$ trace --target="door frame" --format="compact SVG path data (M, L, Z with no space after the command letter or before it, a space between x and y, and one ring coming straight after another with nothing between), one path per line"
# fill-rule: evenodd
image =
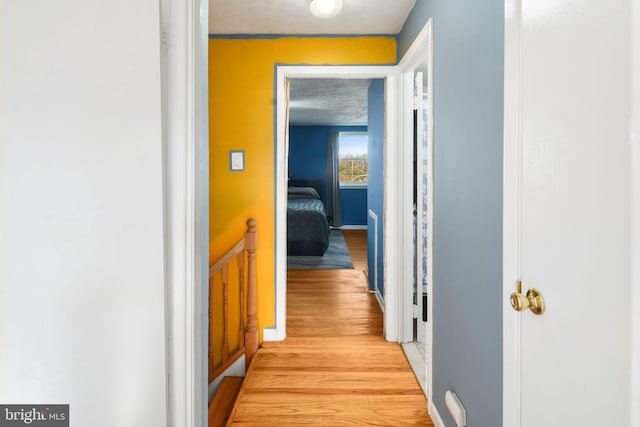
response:
M286 276L287 269L286 264L286 187L288 172L288 127L287 100L287 81L294 78L319 79L339 78L344 79L385 79L385 132L384 155L384 279L384 322L385 338L389 341L397 341L398 333L398 316L399 306L398 292L401 287L395 284L401 283L402 273L397 257L388 254L396 254L402 243L399 224L399 191L387 190L400 188L400 173L402 166L396 143L398 139L398 124L397 67L384 65L328 66L324 65L312 66L278 65L276 69L275 90L276 97L275 126L276 130L275 189L275 206L276 290L275 306L276 320L275 327L264 329L264 341L280 341L286 339L286 293L287 289Z
M433 311L433 208L434 203L433 192L434 187L433 176L433 32L433 21L430 17L397 66L399 74L415 73L426 60L427 86L423 88L428 94L428 111L427 122L423 125L427 126L427 148L430 160L426 172L428 176L427 195L427 286L428 291L427 318L427 359L426 363L427 397L431 406L433 383L432 385ZM402 179L403 197L402 206L403 252L410 255L403 257L401 268L403 272L401 301L403 305L400 311L400 342L411 342L413 338L413 306L412 302L413 288L413 253L415 249L413 245L413 172L413 78L406 80L404 78L399 81L403 87L400 91L403 123L400 129L404 168Z
M208 2L204 0L161 0L159 17L162 37L159 41L161 81L163 179L164 250L165 260L165 305L166 409L167 425L198 427L207 425L208 393L207 369L208 333L208 252L209 245L208 128Z
M520 426L521 401L520 360L520 317L507 303L519 277L520 253L519 249L520 211L521 166L522 158L521 120L522 110L519 90L520 84L520 58L521 4L520 0L505 0L505 8L504 81L503 192L503 291L502 295L503 307L503 426Z
M408 237L412 235L412 193L409 189L412 185L412 155L413 135L407 136L406 122L413 119L413 111L404 111L405 102L400 75L418 66L422 59L420 54L427 51L429 92L433 94L432 75L432 19L429 19L397 66L309 66L281 65L276 68L275 90L277 107L275 112L276 142L276 292L275 304L276 324L274 328L264 329L264 340L269 341L278 341L286 338L286 186L288 170L288 135L286 131L288 124L286 83L288 79L303 78L385 78L385 133L384 156L384 222L383 227L384 245L384 269L383 274L384 292L384 324L385 338L389 341L403 341L405 318L413 312L412 304L407 303L407 292L412 295L412 278L408 277L412 268L413 247ZM430 96L429 135L433 142L433 100ZM431 366L428 366L428 386L431 390ZM427 219L433 230L432 208ZM432 313L433 298L430 298L428 313ZM432 258L430 253L428 264L432 271Z

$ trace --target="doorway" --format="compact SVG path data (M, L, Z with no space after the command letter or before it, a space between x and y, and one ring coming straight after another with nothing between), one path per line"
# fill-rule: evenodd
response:
M388 101L396 98L395 66L281 66L277 68L276 85L277 108L276 113L276 257L276 327L264 331L264 340L283 340L286 336L286 303L287 243L286 239L287 231L286 214L287 203L288 159L289 140L288 133L289 120L288 116L289 80L297 79L385 79L385 129L385 151L383 156L385 160L385 177L389 169L388 152L389 143L395 140L397 130L395 104ZM388 297L384 302L386 340L396 341L397 312L395 304L394 292L386 292ZM385 208L390 201L385 193ZM385 188L389 185L385 178Z
M432 95L432 21L429 20L410 48L397 66L278 66L276 72L276 110L274 119L276 123L276 243L276 327L264 330L264 341L280 341L286 339L286 281L287 271L286 222L288 163L287 155L288 149L288 80L297 78L306 79L336 78L341 79L385 79L384 102L385 106L384 181L384 217L382 226L384 231L384 269L380 273L384 289L384 339L395 342L413 342L414 333L414 256L419 248L414 242L413 186L414 96L416 73L421 71L425 92ZM415 368L419 375L426 376L425 384L427 397L431 398L432 380L432 315L433 297L426 301L427 326L424 335L426 364ZM422 258L426 251L427 293L432 295L432 253L429 246L433 240L432 232L433 216L433 191L427 188L426 215L427 220L426 247L418 256ZM426 114L425 119L427 144L426 149L429 153L433 146L433 100L429 95L426 100ZM433 165L428 163L427 176L432 176ZM415 294L415 299L423 300L422 286L419 295ZM427 185L432 185L433 179L427 179ZM416 322L416 328L423 326Z

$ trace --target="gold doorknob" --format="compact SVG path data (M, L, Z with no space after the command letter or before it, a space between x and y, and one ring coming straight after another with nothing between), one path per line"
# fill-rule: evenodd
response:
M527 291L526 295L523 294L521 289L522 287L521 280L516 283L517 292L511 294L510 302L515 311L521 312L530 309L530 311L537 315L542 315L545 311L546 307L543 296L539 290L533 288Z

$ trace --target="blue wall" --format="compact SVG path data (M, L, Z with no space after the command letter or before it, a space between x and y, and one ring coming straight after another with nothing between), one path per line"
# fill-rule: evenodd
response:
M326 192L325 182L326 172L328 134L332 131L343 131L366 132L367 126L291 126L289 138L289 161L288 166L291 179L298 180L322 180ZM344 225L367 225L367 188L358 189L340 189Z
M384 80L378 79L372 82L368 90L368 104L369 142L368 146L369 170L368 184L369 188L367 206L378 216L378 281L374 284L374 225L371 218L368 218L368 276L371 289L377 289L384 298L383 269L383 236L384 212L383 208L384 182L384 157Z
M429 17L433 17L434 93L434 227L433 257L434 289L433 401L447 426L455 424L444 403L444 392L449 389L456 392L467 409L468 425L478 427L494 427L502 425L502 262L503 60L504 28L504 2L500 0L418 0L398 38L399 59L404 54Z
M325 181L326 172L327 150L327 144L328 134L332 128L320 126L291 126L289 137L289 154L288 167L290 178L298 180L320 180Z
M367 224L367 188L341 188L340 190L342 211L343 211L343 223L346 225L359 225L363 226Z

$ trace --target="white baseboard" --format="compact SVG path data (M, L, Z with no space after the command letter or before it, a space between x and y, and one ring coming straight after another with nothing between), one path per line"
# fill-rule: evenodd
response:
M245 356L243 355L221 374L209 384L208 389L208 403L210 403L214 397L224 377L229 376L235 376L244 377L246 370Z
M428 407L428 412L433 422L435 427L446 427L437 409L431 400L430 402L429 400Z
M367 230L369 226L365 225L343 225L340 227L336 227L343 230Z
M417 379L422 390L427 398L427 394L426 383L427 379L426 362L422 357L415 342L408 343L401 343L402 348L409 363Z
M374 293L375 296L377 301L378 302L383 313L384 313L384 303L383 299L378 290L374 290L376 291L370 291L368 292Z
M266 341L283 341L286 337L286 336L285 332L280 329L276 328L268 328L263 330L263 340Z

